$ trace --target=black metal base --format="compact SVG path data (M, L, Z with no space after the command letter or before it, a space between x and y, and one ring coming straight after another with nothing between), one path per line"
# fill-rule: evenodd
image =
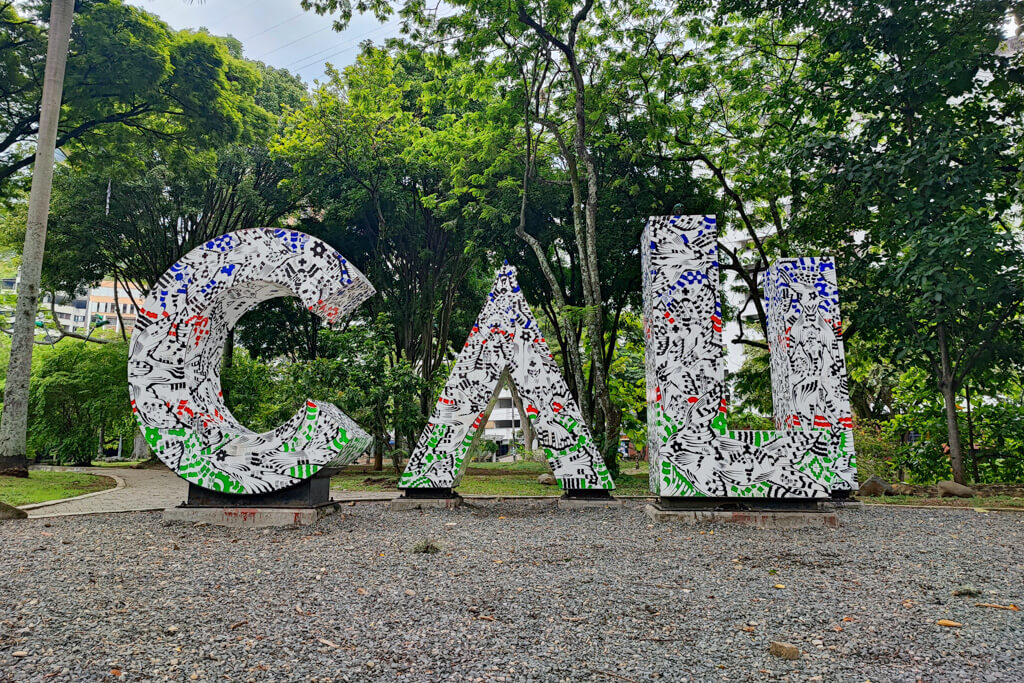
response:
M451 488L409 488L403 490L402 498L417 499L448 499L457 498L460 496Z
M610 491L605 489L565 489L562 498L567 499L590 500L611 500L612 496Z
M831 490L831 498L834 500L843 500L852 499L852 491L848 489L844 489L840 490Z
M330 504L330 477L338 471L334 469L324 469L313 476L289 487L268 493L250 494L233 494L214 491L189 483L188 500L180 507L233 507L256 508L313 508Z
M663 510L696 511L786 511L819 512L819 502L827 502L829 499L757 498L719 497L669 497L663 496L658 499L656 506Z

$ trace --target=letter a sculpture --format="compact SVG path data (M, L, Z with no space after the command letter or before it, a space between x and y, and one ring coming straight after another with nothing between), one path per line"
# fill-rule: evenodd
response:
M523 400L538 441L561 488L565 490L595 489L612 490L614 485L576 404L565 383L517 283L515 269L506 264L498 272L488 299L457 360L432 416L422 434L399 484L402 489L452 489L460 483L468 449L485 416L486 407L497 390L502 373L507 368Z
M372 438L333 405L307 400L302 411L276 429L259 435L240 424L225 406L220 386L221 355L226 337L242 315L260 302L277 297L298 297L309 310L332 323L343 319L375 291L367 279L344 258L320 240L299 232L259 227L222 235L189 252L160 278L142 306L131 340L128 374L133 411L146 438L158 457L185 480L214 491L238 494L266 493L291 486L327 467L348 464L370 445Z
M825 498L834 490L852 489L855 479L849 409L834 270L828 260L798 259L775 264L766 275L773 381L778 429L773 431L734 431L727 427L716 221L711 216L665 216L649 218L642 242L651 491L662 497L720 497Z

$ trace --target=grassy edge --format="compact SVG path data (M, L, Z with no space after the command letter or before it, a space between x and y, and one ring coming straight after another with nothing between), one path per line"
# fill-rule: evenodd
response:
M70 498L115 488L117 484L116 480L107 476L77 472L68 472L31 470L28 478L0 476L0 500L14 507Z

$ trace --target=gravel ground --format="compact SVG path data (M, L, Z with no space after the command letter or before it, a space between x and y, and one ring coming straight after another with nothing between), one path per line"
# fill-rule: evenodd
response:
M550 501L489 503L453 511L392 512L377 504L342 508L344 513L299 530L248 530L163 524L155 512L0 523L0 680L322 680L645 681L649 680L1024 681L1024 613L975 606L975 602L1024 605L1024 514L876 508L841 512L840 530L768 531L726 526L651 525L635 502L619 510L558 511ZM796 662L777 659L767 653L772 640L789 641L803 652ZM411 552L427 538L441 546L436 555ZM967 584L981 591L978 597L955 597L951 591ZM939 618L962 622L962 628L941 628Z

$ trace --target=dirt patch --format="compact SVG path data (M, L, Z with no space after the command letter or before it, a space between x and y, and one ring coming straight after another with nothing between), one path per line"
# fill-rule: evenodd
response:
M388 489L397 490L397 482L394 478L388 477L368 477L362 481L362 484L366 486L378 486L383 489Z
M971 484L970 487L982 497L1002 496L1019 497L1024 498L1024 485L1018 484ZM905 495L928 498L938 498L938 493L936 485L901 485L907 491Z

